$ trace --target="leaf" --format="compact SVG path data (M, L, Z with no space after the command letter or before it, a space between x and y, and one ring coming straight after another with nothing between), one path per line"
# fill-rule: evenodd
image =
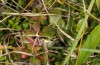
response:
M33 45L34 44L34 40L30 37L26 36L27 41L31 44L29 45Z
M78 32L79 31L81 27L83 22L84 22L84 19L80 19L77 25L76 31Z
M59 19L58 24L60 28L65 28L65 23L63 19Z
M59 8L52 8L50 11L51 14L62 14L62 10Z
M61 62L60 61L58 62L59 61L55 62L55 65L61 65Z
M42 32L44 36L51 37L52 38L53 37L54 38L56 34L56 33L55 29L49 26L45 26L42 31Z
M91 31L99 24L95 21L97 20L92 20L94 21L91 21L90 25L87 30L87 31Z
M8 20L9 24L12 25L14 24L13 20Z
M18 0L18 4L23 7L25 6L27 2L24 2L27 0L22 1L24 0Z
M15 22L17 23L13 24L12 28L16 28L18 26L19 22Z
M27 29L29 26L29 24L27 23L23 23L22 25L24 29Z
M54 16L50 16L50 17L49 20L50 18L49 23L54 27L55 27L61 17L60 15L56 15Z
M34 65L34 63L40 63L40 65L41 65L41 61L35 57L30 57L30 62L32 62L32 65ZM33 61L34 61L34 62L33 63Z
M1 56L0 58L0 62L1 61L5 60L6 57L5 56Z
M96 47L100 42L100 37L99 39L100 35L100 23L99 25L95 27L95 28L88 36L82 47L82 48L95 49ZM77 65L80 65L90 56L91 52L81 51L80 52L78 56L78 58Z
M21 25L20 25L16 26L16 28L17 30L21 30L21 28L22 30Z
M40 28L40 21L34 21L30 20L30 22L33 22L31 24L34 31L35 33L36 31L36 33L40 31L39 26Z
M8 59L7 60L6 58L5 65L9 65L10 63Z
M72 27L73 27L75 22L73 20L69 20L71 21L68 21L66 26L66 30L70 30L72 33Z

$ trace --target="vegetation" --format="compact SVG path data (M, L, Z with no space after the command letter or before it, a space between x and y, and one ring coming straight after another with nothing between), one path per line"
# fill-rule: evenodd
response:
M100 1L98 0L52 0L0 0L0 65L14 65L18 64L23 65L23 64L34 65L100 65L100 58L99 60L100 54L100 37L100 23L99 25L100 19Z

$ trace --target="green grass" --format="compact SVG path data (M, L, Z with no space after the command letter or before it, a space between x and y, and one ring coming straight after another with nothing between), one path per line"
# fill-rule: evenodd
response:
M100 50L99 52L100 47L99 42L100 44L100 38L99 40L100 34L100 23L99 25L100 19L100 7L99 0L78 0L80 1L74 0L63 1L61 0L24 0L26 1L17 0L8 1L10 0L0 0L0 46L0 63L2 63L2 65L6 64L6 65L11 63L14 64L16 64L13 62L20 62L18 61L27 62L27 61L33 64L34 65L37 63L38 63L41 65L81 65L96 64L96 65L100 64L98 58L100 55Z

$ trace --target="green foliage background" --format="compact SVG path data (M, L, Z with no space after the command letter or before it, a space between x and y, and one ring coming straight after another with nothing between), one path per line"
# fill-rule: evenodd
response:
M1 44L0 51L0 62L4 62L7 65L7 64L22 61L22 62L27 61L31 63L34 65L37 63L38 63L41 65L66 65L64 64L73 65L100 65L100 63L98 57L100 57L100 50L99 52L100 47L99 42L100 44L100 38L99 40L100 32L100 23L99 25L100 19L100 4L99 0L23 0L0 0L0 46ZM23 52L24 52L26 56L23 60ZM32 46L36 41L37 44ZM7 46L7 50L6 48Z

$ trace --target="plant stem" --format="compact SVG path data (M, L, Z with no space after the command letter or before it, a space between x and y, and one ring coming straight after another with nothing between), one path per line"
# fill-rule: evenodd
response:
M89 15L85 14L85 19L84 17L83 23L75 39L73 43L73 45L67 57L67 54L64 60L61 65L65 65L68 61L71 55L75 49L78 43L78 42L82 36L82 32L84 31L86 25ZM90 4L88 8L88 12L91 12L93 5L95 1L96 0L91 0Z

